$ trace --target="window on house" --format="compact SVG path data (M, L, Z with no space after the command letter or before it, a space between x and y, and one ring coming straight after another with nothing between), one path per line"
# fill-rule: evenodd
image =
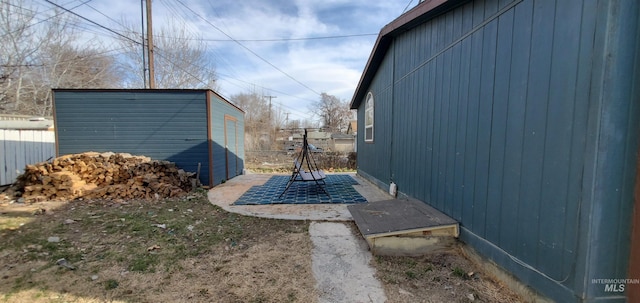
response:
M374 102L373 95L370 91L367 95L365 105L365 142L372 142L373 140L374 113Z

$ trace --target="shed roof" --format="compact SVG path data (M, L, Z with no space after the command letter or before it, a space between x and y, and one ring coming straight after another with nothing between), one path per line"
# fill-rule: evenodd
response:
M357 109L365 95L367 89L383 59L394 37L399 35L457 7L472 0L426 0L413 8L382 28L379 34L351 101L350 106L351 109Z
M218 93L210 89L73 89L57 88L52 90L55 92L69 91L78 92L188 92L190 91L195 92L212 93L226 103L234 107L243 113L245 113L245 111Z

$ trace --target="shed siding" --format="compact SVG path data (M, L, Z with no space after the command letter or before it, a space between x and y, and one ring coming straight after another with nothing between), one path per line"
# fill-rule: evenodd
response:
M213 176L214 184L219 184L224 181L241 174L244 168L244 114L236 108L224 101L214 94L211 94L210 99L212 111L211 116L212 122L211 124L213 164ZM232 117L237 120L234 126L236 130L231 131L225 127L225 115ZM226 146L231 142L230 150L228 155ZM234 159L228 159L229 155L235 155ZM233 134L236 138L230 138ZM229 167L227 167L227 161L229 161Z
M358 133L359 170L384 184L394 181L401 192L424 201L461 222L462 238L530 285L559 301L575 301L580 298L615 297L619 294L604 293L604 286L590 283L590 278L625 278L629 247L628 243L635 154L639 135L638 123L640 95L631 83L638 83L638 4L630 0L486 1L479 0L470 2L394 38L369 88L375 95L375 142L368 145ZM363 99L358 110L359 123L365 120ZM590 242L596 234L603 244Z
M19 175L23 173L26 166L45 161L55 156L55 136L53 131L47 130L24 130L0 129L0 186L15 183Z
M55 94L55 118L56 122L58 155L77 153L89 151L105 152L109 151L145 155L154 159L167 160L174 162L181 168L187 171L196 172L198 163L202 163L200 177L203 184L209 184L209 156L207 143L207 128L206 95L205 91L162 91L152 92L112 91L108 92L58 91Z

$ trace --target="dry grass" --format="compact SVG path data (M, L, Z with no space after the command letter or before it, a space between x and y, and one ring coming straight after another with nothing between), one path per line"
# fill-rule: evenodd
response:
M150 203L133 201L124 203L75 201L58 205L44 203L22 206L15 204L0 206L0 302L279 302L312 302L316 300L315 281L311 272L311 243L308 233L308 222L272 220L249 217L228 213L210 204L201 193L184 200L167 200ZM64 257L76 270L72 270L56 265L56 261ZM60 242L48 242L49 237L58 237Z
M478 271L472 262L464 257L458 250L417 257L401 257L379 256L372 260L372 264L377 270L377 274L384 286L388 299L387 303L432 302L471 302L512 303L523 302L523 300L511 291L489 277Z
M50 202L26 205L16 204L0 204L0 302L300 302L316 302L318 297L311 268L312 243L308 233L309 222L262 219L228 213L208 202L203 191L187 199L150 202L131 201L123 203L88 201ZM477 270L470 261L455 252L421 257L375 257L372 261L390 302L473 302L506 302L521 302L518 297ZM63 257L76 268L72 270L55 264ZM49 237L58 237L60 242L48 242Z

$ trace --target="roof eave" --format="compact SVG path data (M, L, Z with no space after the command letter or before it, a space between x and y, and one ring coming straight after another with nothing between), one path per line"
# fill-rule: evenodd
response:
M358 108L366 92L365 90L371 82L376 71L380 65L394 37L444 13L472 0L426 0L421 3L388 24L382 28L375 43L352 99L350 103L350 108L354 110Z

